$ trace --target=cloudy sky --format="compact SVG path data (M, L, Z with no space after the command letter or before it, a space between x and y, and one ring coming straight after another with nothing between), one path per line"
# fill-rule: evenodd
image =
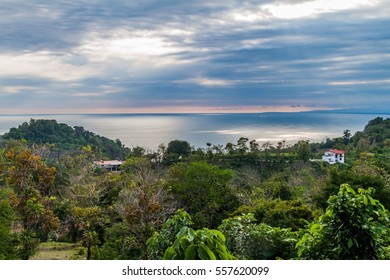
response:
M354 108L364 111L390 112L390 0L263 0L254 1L204 0L89 0L75 1L0 0L0 113L120 113L143 112L238 112L293 111Z

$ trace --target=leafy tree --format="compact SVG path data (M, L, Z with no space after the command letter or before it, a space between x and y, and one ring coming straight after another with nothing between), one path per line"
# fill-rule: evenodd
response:
M290 228L296 232L299 228L303 228L308 222L312 221L314 217L312 209L306 204L299 200L284 200L276 199L271 201L261 200L259 201L254 210L255 217L258 222L267 224L274 227Z
M235 146L234 144L229 142L229 143L226 144L225 149L229 155L233 155L235 152Z
M382 117L378 117L368 122L363 131L364 132L358 132L352 137L350 141L359 152L372 152L377 151L377 152L386 147L386 140L390 139L390 118L384 119Z
M71 158L66 157L64 162L60 163L65 166L67 177L67 181L65 186L61 188L61 192L58 194L62 197L54 203L54 210L61 222L60 227L57 232L61 240L76 242L81 242L85 249L88 258L100 258L97 254L99 245L104 241L104 230L110 223L110 219L115 220L117 215L113 209L119 193L125 184L121 179L119 173L102 172L92 164L94 151L90 146L85 146L79 154Z
M73 210L74 220L75 218L75 223L78 227L78 228L82 233L82 239L81 237L82 246L87 249L87 260L91 259L93 251L100 242L97 230L98 230L98 227L101 227L109 223L101 208L96 206L94 207L79 207L75 206Z
M343 135L343 142L346 146L350 141L351 135L352 135L350 130L346 129L348 130L344 130Z
M384 257L385 249L390 243L389 236L389 213L378 200L371 198L372 189L365 190L361 189L356 193L349 185L345 184L341 186L338 194L330 197L328 201L329 205L325 213L315 222L311 224L308 231L297 244L298 253L298 257L304 259L380 259Z
M333 166L329 167L329 183L320 190L316 196L316 200L318 205L324 208L326 207L325 201L329 196L337 194L340 185L345 184L349 184L355 191L359 188L367 189L371 187L375 190L372 194L373 197L380 200L383 205L387 208L390 206L390 186L385 178L387 177L386 172L377 166L372 154L362 153L359 159L357 160L351 165L347 167L342 165L340 166Z
M0 142L0 259L29 258L34 254L39 243L53 237L82 243L89 259L163 259L164 255L169 258L195 258L222 258L215 249L215 240L240 259L256 259L327 258L336 259L363 258L390 259L390 235L387 212L382 210L390 205L389 165L390 143L390 119L377 118L369 122L365 129L351 137L349 129L342 136L319 143L298 142L294 147L286 147L283 140L273 148L269 142L262 145L244 138L224 146L207 143L207 148L194 150L187 141L173 140L168 147L161 145L158 151L151 154L138 146L132 150L125 148L119 140L112 141L79 127L72 127L49 120L33 120L10 130ZM324 147L347 150L348 164L336 165L308 162L311 152L322 154ZM105 158L129 158L117 174L93 167L93 160ZM329 206L324 215L307 228L301 229L322 211L311 207L313 202L324 210ZM337 195L343 183L348 183L353 190ZM218 229L227 238L225 243L219 234L209 229ZM373 188L369 191L360 191L359 188ZM199 245L207 246L212 254ZM186 209L175 212L179 206Z
M251 140L249 144L250 144L250 150L253 154L254 153L259 151L259 144L255 141L257 140Z
M16 249L19 258L23 260L28 260L29 258L37 253L39 244L39 240L36 233L29 229L26 229L17 235L18 241L18 245Z
M122 220L126 221L130 231L134 236L140 247L144 258L148 258L147 251L147 241L153 234L156 230L160 229L166 220L176 209L176 204L166 189L159 185L159 175L152 167L150 161L144 158L129 158L123 166L122 178L125 180L126 184L121 191L115 204L115 208Z
M197 154L200 155L204 154L203 155L207 154L210 159L214 157L212 156L220 156L224 155L223 145L217 144L219 145L213 145L212 143L208 142L206 143L207 147L206 151L205 151L202 149L198 148L197 150Z
M178 234L176 240L173 245L166 250L163 259L166 260L231 260L235 258L228 250L225 244L226 238L219 230L211 230L206 228L196 231L188 227L183 227Z
M308 141L300 140L296 145L296 149L297 155L299 159L305 162L309 160L311 156L311 149Z
M190 227L193 223L189 214L182 210L178 209L174 216L167 220L159 232L155 232L153 236L149 239L147 243L148 247L148 251L151 259L162 259L167 248L173 245L177 235L183 227Z
M216 228L227 215L240 204L229 184L233 177L233 171L228 169L224 169L202 162L193 162L188 164L181 163L172 167L168 175L166 183L168 187L177 198L181 205L192 217L196 228L208 227L211 228Z
M20 250L22 259L27 259L34 253L39 240L37 238L47 240L50 231L57 229L59 220L54 214L52 207L52 202L57 199L49 194L51 193L56 174L56 169L51 167L46 166L39 156L35 155L28 149L22 146L9 148L5 154L6 160L5 165L2 169L5 179L5 185L13 190L11 194L11 206L16 210L17 223L23 229L20 233L20 239L22 247Z
M237 147L240 154L244 154L248 152L247 141L248 143L249 139L244 137L240 137L238 141L237 142Z
M13 259L17 258L16 249L15 244L16 246L17 241L14 234L12 232L12 223L14 219L14 211L10 204L7 192L4 190L0 189L0 260L9 259Z
M240 259L267 259L271 260L278 259L290 259L296 257L295 249L295 245L297 241L297 233L288 228L285 229L277 227L272 227L263 223L257 224L253 214L249 213L231 218L225 219L219 228L226 237L226 244L229 250Z
M67 229L68 230L62 229L63 231L67 232L72 241L76 242L80 240L84 240L84 244L89 252L88 258L92 256L92 247L99 243L97 240L101 238L102 232L101 228L104 224L97 216L95 220L94 214L103 219L101 215L105 211L104 206L106 192L104 187L109 174L94 175L93 171L93 167L91 164L87 164L79 167L79 168L75 173L70 175L70 184L63 193L64 199L56 205L56 211L61 214L60 216L62 222ZM85 232L94 232L100 236L96 239L96 238L91 235L90 236ZM95 238L95 239L92 243L86 240Z
M143 147L137 146L133 148L131 154L133 156L137 157L141 157L145 155L145 149Z
M166 152L164 156L166 162L176 162L181 159L189 157L191 155L192 149L190 145L187 141L181 140L174 140L170 142L169 141L167 148L166 147Z
M124 159L130 154L130 149L123 146L119 140L114 141L105 137L100 136L86 130L82 127L79 126L71 127L63 123L59 123L55 120L47 120L41 119L39 120L31 119L29 123L25 122L16 128L11 128L9 132L4 134L3 138L7 140L9 139L20 140L25 139L31 144L52 144L51 152L63 152L63 150L80 150L84 146L90 145L96 153L100 153L104 156L111 158Z
M105 227L104 238L104 242L102 246L98 248L96 253L94 254L96 258L100 259L109 260L117 260L138 259L142 254L138 244L136 241L134 236L131 232L127 224L123 222L118 222L109 227Z
M287 177L285 173L276 173L267 180L259 184L253 189L253 193L259 196L268 200L277 199L287 200L292 198L293 193L290 185L286 182Z

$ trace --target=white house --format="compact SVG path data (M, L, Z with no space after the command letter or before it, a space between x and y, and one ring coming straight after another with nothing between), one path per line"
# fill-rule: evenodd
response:
M341 163L345 163L345 151L341 150L332 149L328 151L323 155L322 160L327 162L330 164Z
M96 161L95 160L94 165L100 166L98 167L104 168L110 171L119 171L119 167L125 162L117 160L103 161L103 160L101 161Z

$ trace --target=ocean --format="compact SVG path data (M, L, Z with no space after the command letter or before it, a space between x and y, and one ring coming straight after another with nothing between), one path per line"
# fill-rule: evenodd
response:
M363 130L368 121L377 117L390 117L390 115L330 113L316 112L303 112L301 113L269 113L247 114L97 114L75 115L0 115L0 135L8 132L11 127L16 127L24 122L28 122L31 118L36 119L54 119L72 126L82 126L87 130L114 140L119 138L123 144L129 147L141 146L149 150L155 150L162 143L167 144L172 140L178 139L187 141L196 148L204 148L208 142L214 145L219 144L224 145L229 142L236 143L240 137L246 137L250 140L256 139L258 143L270 142L274 144L284 139L289 145L301 140L308 140L312 142L320 142L328 138L339 137L343 135L343 131L348 129L353 133Z

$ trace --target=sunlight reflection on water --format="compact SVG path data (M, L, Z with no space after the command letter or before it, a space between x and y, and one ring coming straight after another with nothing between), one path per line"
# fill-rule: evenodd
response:
M119 139L128 147L140 146L151 149L156 149L161 142L166 144L175 139L187 140L196 147L205 147L207 142L224 145L228 142L234 143L241 137L246 137L250 140L255 139L260 143L269 141L273 144L285 140L288 145L300 140L323 141L327 137L340 137L345 129L349 129L353 133L364 128L368 121L378 116L377 115L365 114L346 114L306 113L273 113L271 114L135 114L113 115L0 115L0 134L7 132L11 127L15 127L31 118L38 119L55 119L59 122L64 122L71 126L82 126L87 130L112 139Z

